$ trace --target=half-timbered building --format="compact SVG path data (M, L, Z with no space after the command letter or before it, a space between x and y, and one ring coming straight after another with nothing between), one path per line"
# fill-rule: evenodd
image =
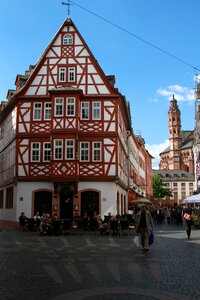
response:
M130 188L130 179L129 140L133 138L129 107L126 100L115 87L115 76L106 76L97 62L83 38L70 18L67 18L35 65L31 65L24 75L17 75L15 84L17 90L8 90L8 104L2 103L0 115L0 219L15 223L23 210L29 218L37 211L51 213L56 212L60 218L67 218L71 219L75 216L82 216L86 211L89 216L95 213L104 215L109 212L122 214L127 212ZM138 158L141 158L139 144L135 145ZM147 153L148 161L151 162L151 157ZM145 178L145 170L141 176ZM140 160L135 163L140 165Z

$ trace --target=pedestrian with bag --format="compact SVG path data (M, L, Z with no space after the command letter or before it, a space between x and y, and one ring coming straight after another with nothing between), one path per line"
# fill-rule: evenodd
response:
M150 212L145 204L142 204L141 207L140 211L136 214L136 225L135 229L136 235L140 235L141 244L143 248L144 253L145 252L149 250L149 236L151 235L152 238L153 230L153 220Z
M192 222L193 224L192 212L193 210L190 204L188 202L182 212L182 216L185 221L186 227L186 233L189 240L190 238L191 232Z

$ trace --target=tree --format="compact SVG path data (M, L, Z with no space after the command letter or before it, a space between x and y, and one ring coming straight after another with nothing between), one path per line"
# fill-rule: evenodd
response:
M167 196L172 197L172 190L166 187L165 183L163 182L162 177L158 174L157 174L153 176L152 180L153 194L154 198L160 200L165 197Z

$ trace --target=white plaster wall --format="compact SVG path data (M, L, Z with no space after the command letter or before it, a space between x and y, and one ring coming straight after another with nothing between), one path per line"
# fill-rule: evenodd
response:
M17 216L19 216L23 210L25 212L27 217L32 217L31 212L32 214L32 192L39 189L48 189L53 191L54 189L53 183L47 182L30 182L26 183L25 182L21 183L18 183L17 186L16 200L17 206Z
M32 192L39 189L47 189L53 191L54 191L54 188L53 183L47 182L24 182L22 183L18 182L18 184L13 186L13 209L7 209L5 208L6 198L5 200L6 194L6 189L4 189L4 208L0 210L0 219L3 220L18 221L19 215L20 217L21 212L25 212L26 216L28 217L32 217Z
M101 192L101 197L100 201L101 201L100 207L101 211L100 212L102 217L108 214L108 212L111 212L111 214L117 214L117 190L116 183L114 182L80 182L79 185L79 192L86 189L94 189Z

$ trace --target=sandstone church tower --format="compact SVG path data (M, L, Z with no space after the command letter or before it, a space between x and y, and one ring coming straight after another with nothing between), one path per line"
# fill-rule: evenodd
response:
M170 100L170 105L168 113L169 140L169 147L160 153L160 162L159 169L164 170L181 170L189 172L194 174L194 166L193 149L192 151L193 143L193 131L185 131L181 130L181 114L176 100L173 95L171 102Z

